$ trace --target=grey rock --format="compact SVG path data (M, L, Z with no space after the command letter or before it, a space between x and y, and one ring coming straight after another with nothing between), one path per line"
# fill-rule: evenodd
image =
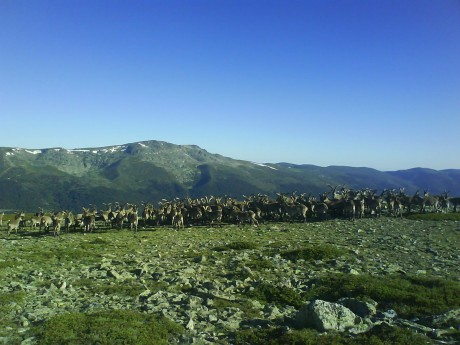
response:
M263 311L266 318L270 320L272 320L278 318L283 317L283 315L280 311L276 305L272 304L268 305L266 305Z
M21 343L21 345L28 345L35 344L35 337L30 337L26 339L24 339Z
M117 280L126 280L135 278L128 272L125 272L119 273L115 270L113 269L107 272L107 276L112 277L113 277Z
M9 285L10 287L13 291L17 291L24 290L24 286L23 284L19 282L13 281L12 283L11 281Z
M207 317L207 321L210 322L214 322L218 321L218 320L217 316L213 314L209 314Z
M21 326L24 327L28 327L30 323L28 319L26 317L22 316L20 318Z
M295 322L299 328L312 327L321 332L333 330L334 331L345 331L357 326L362 323L362 319L351 311L351 310L341 304L333 303L321 300L315 300L315 301L308 303L301 307L295 318Z
M363 318L368 317L375 315L377 310L376 309L377 304L375 301L369 302L362 301L354 298L343 298L339 300L336 302L350 309L353 313Z
M407 320L401 319L397 319L399 320L396 320L395 324L405 328L411 329L417 332L418 333L423 333L425 334L430 333L432 332L432 328Z
M49 289L48 287L48 291L53 292L58 290L58 288L52 283L51 282Z
M396 318L397 316L397 312L391 309L389 310L377 313L377 315L376 316L381 319L387 320L391 320Z
M460 328L460 309L453 309L443 314L434 316L421 320L420 323L426 326L433 328L444 328L455 327Z
M193 267L189 267L185 269L181 272L184 274L189 275L193 275L197 272L196 271Z
M122 275L118 273L118 272L113 269L112 268L109 272L108 270L108 276L114 277L115 279L120 280L122 279Z
M186 329L190 330L194 330L195 325L193 320L194 319L190 318L186 326Z
M231 316L233 317L229 317L223 320L218 320L217 324L221 325L224 328L228 330L235 330L239 329L241 321L241 319L237 317Z

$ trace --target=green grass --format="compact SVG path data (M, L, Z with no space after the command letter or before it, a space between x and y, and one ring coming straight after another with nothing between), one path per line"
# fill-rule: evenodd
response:
M424 251L430 245L440 253L436 257L447 261L434 273L458 281L458 271L443 268L454 267L457 232L455 222L437 223L410 221L400 223L396 220L383 218L380 220L367 220L345 223L345 231L341 222L325 222L321 224L293 224L288 231L276 231L267 226L257 229L241 230L241 236L235 236L235 227L227 226L217 229L198 227L172 233L168 227L142 230L138 233L100 228L93 233L84 235L80 232L63 233L59 238L40 234L11 236L2 235L11 251L0 263L0 275L3 291L7 291L10 281L17 281L24 285L34 285L39 293L45 293L53 283L56 287L64 281L75 288L79 300L96 295L113 307L132 308L137 297L148 288L153 293L162 290L210 299L209 308L219 318L231 308L238 308L242 313L242 328L257 320L269 322L261 312L261 305L273 304L281 308L288 306L298 308L311 299L322 299L335 302L342 297L354 297L364 300L372 299L378 302L378 310L395 309L401 318L423 317L441 314L451 308L460 308L460 283L430 276L429 261L419 265L427 270L427 276L382 275L377 276L328 273L342 271L341 267L353 267L355 258L343 237L348 235L353 240L358 228L370 227L384 230L401 232L407 240L420 231L420 238L416 248L427 261L433 257ZM62 322L46 313L44 321L28 320L43 344L75 344L77 336L89 343L137 343L143 340L111 336L117 332L107 321L107 331L102 328L102 310L95 314L60 314ZM286 333L283 328L268 330L256 328L231 334L216 323L211 326L223 343L233 343L234 338L245 344L348 344L351 340L347 334L318 335L314 330L292 330ZM23 326L17 316L35 304L33 294L17 290L0 296L0 336L23 340L26 335L17 333L17 329ZM188 266L195 268L198 282L217 280L215 288L233 296L235 300L220 298L194 288L193 280L186 285L149 272L162 272L162 268L174 267L176 272ZM394 252L377 248L379 241L368 253L366 245L380 236L378 230L374 235L366 232L360 233L367 241L357 258L364 262L356 267L369 267L369 272L382 272L374 266L377 253L384 262L394 263ZM119 319L108 311L104 318L115 318L114 324L123 327L127 323L128 333L142 332L128 330L150 328L149 323L156 323L158 319L147 320L151 316L139 314L145 319L129 326L130 316L126 313ZM380 330L396 343L423 343L411 330ZM385 344L385 336L375 330L375 334L354 337L353 343ZM106 261L117 273L130 272L132 279L116 279L106 273L101 263ZM280 286L279 280L294 277L301 283L298 288ZM417 262L412 270L405 259L401 267L407 272L416 272ZM137 272L145 263L148 268L142 275ZM60 339L54 332L53 327L64 334ZM90 338L91 332L102 334L97 338ZM337 236L337 246L333 245L332 236ZM458 327L458 323L454 322L448 326ZM57 290L52 294L58 296L62 293ZM65 294L64 298L73 296Z
M13 304L17 304L21 303L24 299L26 295L27 294L23 291L16 291L12 292L0 293L0 308L8 308L9 305L13 303Z
M242 241L236 241L220 246L214 247L213 250L216 251L241 250L250 250L258 248L258 247L255 243Z
M26 292L22 291L15 291L13 292L0 293L0 315L3 315L0 318L0 336L4 335L4 331L8 327L17 327L17 325L13 322L4 317L3 316L15 309L20 308L20 310L26 296Z
M273 269L275 266L272 261L262 258L256 258L258 259L253 259L247 263L247 266L252 269L254 270L258 270Z
M283 307L286 305L290 305L299 308L305 303L305 301L300 294L293 289L285 286L277 286L273 284L267 282L263 282L254 288L254 290L248 292L247 297L255 299L263 303L273 303L279 307Z
M72 313L57 315L53 316L44 323L32 329L31 335L37 337L37 344L66 344L70 345L75 344L98 344L102 345L121 344L135 344L139 345L162 344L169 344L175 340L183 331L182 327L165 318L159 318L154 316L133 311L123 310L116 310L112 311L103 311L91 314L77 313Z
M222 311L227 308L237 308L241 310L244 314L245 318L249 319L254 318L260 317L259 311L253 307L253 304L248 300L228 300L221 298L215 298L213 302L213 307L218 310Z
M308 261L320 260L331 259L338 257L346 253L345 251L334 246L325 244L319 244L317 245L305 246L305 247L292 250L283 251L279 254L286 259L295 262L301 259Z
M75 281L73 285L74 287L85 288L89 293L94 294L115 295L131 297L136 297L140 295L147 288L154 293L160 290L167 288L167 284L163 282L159 282L149 281L146 286L135 280L128 280L111 284L107 283L102 284L98 283L94 279L85 278Z
M280 344L301 345L390 345L396 344L401 345L429 344L433 344L432 340L426 336L418 334L406 329L382 325L383 326L377 326L368 332L353 337L343 337L342 335L334 333L322 334L310 329L299 330L295 330L287 332L282 328L240 330L235 333L235 345L249 344L254 345L276 345Z
M18 262L8 259L4 260L1 260L0 263L0 270L5 268L9 268L14 267L18 264L16 263Z
M455 213L413 213L406 215L405 214L405 218L412 220L420 220L441 221L460 221L460 212Z
M391 308L395 310L400 317L406 318L421 317L440 314L454 308L460 308L460 286L458 282L437 278L422 277L388 276L379 276L340 274L329 274L316 280L304 297L308 299L321 299L334 302L343 297L354 297L364 299L372 299L379 303L379 309Z
M46 264L62 262L77 261L84 264L96 262L100 260L100 251L95 251L92 245L84 244L84 243L78 246L80 247L69 248L61 247L57 246L52 249L45 248L37 250L37 248L24 254L22 257L30 262L36 262L34 263L45 262Z

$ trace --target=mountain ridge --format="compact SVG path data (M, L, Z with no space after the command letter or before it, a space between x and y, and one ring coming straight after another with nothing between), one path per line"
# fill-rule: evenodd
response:
M0 209L35 209L40 206L55 209L78 209L87 204L99 205L109 202L155 202L165 198L200 197L206 195L228 195L236 197L258 193L270 194L295 191L315 194L329 190L328 185L345 185L353 189L366 188L381 190L385 188L404 188L408 194L420 190L428 190L432 193L440 193L448 189L454 195L460 194L460 169L437 170L425 168L391 171L381 171L366 167L333 166L323 167L310 164L274 163L259 163L235 159L211 153L196 145L178 145L156 140L149 140L118 145L72 149L56 148L34 149L0 147Z

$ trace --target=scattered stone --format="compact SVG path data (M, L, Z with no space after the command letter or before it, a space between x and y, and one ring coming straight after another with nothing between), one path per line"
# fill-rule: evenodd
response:
M186 326L186 329L190 330L194 330L195 325L193 320L194 319L190 318Z
M4 327L0 343L29 344L37 340L27 338L29 329L57 314L68 312L90 312L115 309L136 310L151 314L163 315L185 327L187 336L185 343L230 343L232 339L229 334L240 328L261 328L279 326L301 319L300 311L291 306L265 305L255 299L248 298L247 292L253 291L259 281L280 285L301 293L310 289L318 274L340 273L357 274L419 274L456 279L460 272L458 262L460 255L451 251L455 241L443 242L445 233L453 224L437 225L434 232L423 228L426 223L382 218L382 220L365 219L354 222L332 221L302 225L273 224L260 226L259 230L222 227L218 229L197 227L187 231L186 238L181 238L185 232L177 232L172 235L162 228L140 232L142 248L133 247L130 239L120 240L117 233L101 234L100 238L114 246L108 251L95 253L96 257L81 261L71 255L48 266L23 258L17 248L26 245L29 253L36 248L51 250L78 249L82 241L89 244L99 240L90 232L85 239L79 234L65 234L60 243L51 237L28 237L16 243L0 239L2 245L12 257L18 257L18 263L9 269L7 260L0 260L4 277L0 282L0 294L18 292L6 306L2 318L15 327ZM314 317L318 319L316 329L341 331L345 330L353 334L361 333L372 327L403 327L418 333L424 333L442 342L451 342L452 333L459 329L459 310L421 319L402 320L393 310L376 311L376 305L371 301L349 298L340 300L319 312L312 308L309 321L312 325ZM301 247L305 244L331 243L347 250L347 254L340 258L292 262L281 257L279 253L297 246ZM210 250L220 243L235 241L235 231L239 231L238 238L261 241L257 250L217 252ZM104 286L114 287L118 285L141 292L136 296L103 290ZM252 265L257 260L266 265Z
M109 271L108 272L108 276L114 277L115 279L120 280L122 279L122 275L121 275L116 271L113 269Z
M30 337L26 339L21 342L21 345L31 345L36 343L35 338L36 337Z
M391 320L396 318L397 316L397 312L391 309L389 310L377 313L376 317L382 319L387 320Z
M411 329L419 333L427 334L432 333L433 329L411 321L402 319L399 319L395 321L395 324L405 328Z
M263 311L264 311L264 314L267 319L272 320L278 318L283 317L283 315L280 311L276 305L272 304L268 305L266 305Z
M247 275L248 276L253 277L254 275L253 271L248 267L247 266L243 266L241 270L243 275Z
M444 328L455 327L460 330L460 309L453 309L443 314L434 316L433 316L420 321L421 324L428 326L432 328Z
M197 263L205 263L207 261L207 257L204 255L200 255L202 256L195 257L193 261Z
M22 327L28 327L30 323L29 322L29 321L26 317L22 316L20 318L20 322Z

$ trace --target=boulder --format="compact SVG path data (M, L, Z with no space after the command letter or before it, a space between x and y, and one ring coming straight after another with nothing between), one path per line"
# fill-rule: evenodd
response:
M337 303L333 303L321 300L316 300L302 306L295 317L295 323L300 328L311 327L321 332L330 331L345 331L362 324L362 319L354 313L349 308Z
M340 304L346 307L352 311L354 313L359 316L363 318L368 317L370 317L376 314L377 310L376 309L377 303L374 301L367 302L363 301L353 298L342 298L337 302Z

